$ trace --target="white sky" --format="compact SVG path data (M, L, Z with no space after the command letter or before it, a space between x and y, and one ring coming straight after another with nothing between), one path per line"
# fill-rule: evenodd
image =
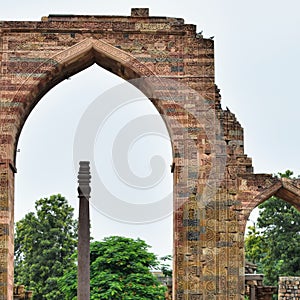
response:
M10 0L1 5L0 20L39 20L43 16L56 13L77 14L120 15L130 15L130 7L149 7L151 16L183 17L186 23L197 24L197 32L202 30L205 37L215 36L216 82L221 90L223 109L227 106L235 114L244 128L245 151L253 160L255 173L276 173L291 169L296 175L300 174L300 158L297 154L300 147L298 128L300 103L298 97L300 58L300 20L299 15L300 5L297 0L276 1L205 0L172 2L162 0L142 1L111 1L79 0L23 1ZM52 89L40 102L27 121L21 135L18 147L20 151L17 158L16 193L16 220L33 210L33 205L36 199L56 193L64 194L73 206L77 207L76 180L76 171L73 166L73 143L75 132L82 114L92 101L106 90L124 81L96 66L93 66ZM152 245L154 252L163 255L172 253L172 223L170 217L158 222L146 225L129 225L112 221L92 208L92 234L96 239L113 234L140 237ZM143 176L147 175L150 166L145 164L144 168L133 170ZM166 142L165 156L168 161L168 146ZM138 157L137 151L132 156ZM141 150L141 156L146 154ZM152 154L146 153L148 158Z

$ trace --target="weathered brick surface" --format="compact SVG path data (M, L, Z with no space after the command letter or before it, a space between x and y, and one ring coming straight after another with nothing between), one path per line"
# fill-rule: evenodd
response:
M295 300L299 300L300 298L300 277L279 277L279 282L278 299L281 300L288 300L292 299Z
M194 25L186 24L180 18L149 17L147 9L133 9L131 17L111 16L50 15L39 22L5 21L0 22L0 171L1 178L0 187L0 228L1 232L0 251L0 299L12 299L13 251L13 212L14 166L17 141L23 125L33 108L46 92L60 82L95 63L126 80L143 77L148 79L139 87L151 100L166 121L172 141L175 167L174 175L174 299L240 299L244 292L244 261L243 238L246 221L253 208L273 194L277 194L298 206L300 202L299 183L280 180L269 175L254 175L251 160L244 152L243 129L232 112L221 109L221 97L214 78L214 45L212 39L205 39L197 33Z

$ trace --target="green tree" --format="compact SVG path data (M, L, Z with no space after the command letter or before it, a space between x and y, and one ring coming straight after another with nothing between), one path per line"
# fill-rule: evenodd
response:
M169 263L168 262L172 261L172 256L170 255L165 255L167 256L160 257L160 264L159 268L165 277L172 277L172 270Z
M77 223L73 218L73 208L69 206L65 198L58 194L36 201L35 205L36 213L31 212L26 214L24 218L16 223L15 234L15 282L18 284L24 284L26 288L34 291L34 299L43 300L45 299L58 300L64 299L63 293L58 289L58 279L62 276L65 269L70 267L75 259L71 257L75 250L77 243Z
M259 205L259 216L257 220L256 226L251 226L245 240L246 258L258 265L258 271L265 275L264 280L266 285L277 285L279 276L300 276L300 213L290 204L276 197L273 197ZM288 170L285 174L278 173L282 177L291 178L293 173Z
M103 241L96 241L91 243L91 252L90 256L91 260L91 300L102 299L125 300L135 300L164 299L166 288L160 284L156 277L151 274L150 269L158 267L159 263L156 257L153 253L148 252L149 246L142 240L114 236L105 238ZM76 274L77 270L75 264L72 269L66 271L63 277L60 281L60 286L64 293L66 300L72 300L76 299Z

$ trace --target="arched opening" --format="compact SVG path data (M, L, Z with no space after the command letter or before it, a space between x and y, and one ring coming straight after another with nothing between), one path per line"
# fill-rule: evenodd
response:
M26 115L23 120L21 127L25 126L22 132L26 132L27 126L31 121L25 123L25 121L35 106L33 117L40 110L44 110L37 119L44 119L44 126L39 122L32 126L37 128L35 140L39 140L42 147L35 147L32 141L27 141L28 147L22 144L22 135L17 148L21 150L17 156L17 167L24 173L25 177L31 181L27 188L34 186L40 182L41 188L53 178L52 186L59 186L56 190L40 194L38 191L35 191L36 197L26 196L22 190L21 195L18 190L20 178L16 177L17 183L16 204L17 220L20 216L20 212L18 212L18 197L26 198L30 198L31 203L41 197L49 196L58 192L63 194L64 184L62 180L56 175L67 164L72 173L62 173L62 178L71 178L67 185L73 185L73 196L70 192L70 198L66 195L67 199L77 203L76 184L76 174L73 169L73 154L70 148L65 152L63 151L69 139L68 135L65 130L76 129L68 120L70 116L78 115L77 122L79 122L80 110L88 107L86 100L94 101L94 97L88 97L86 90L90 92L89 88L83 90L83 98L81 102L75 101L75 94L57 96L67 99L67 103L66 107L61 109L61 99L57 99L56 103L49 99L52 93L60 88L59 82L65 79L70 79L65 82L69 85L82 74L75 75L95 63L125 79L135 78L144 74L139 74L129 67L111 59L103 56L103 53L97 52L89 43L83 52L75 57L71 53L66 60L61 60L60 65L46 74L46 79L41 80L31 91L27 102L29 105L25 107ZM153 247L152 251L160 255L171 254L170 241L172 244L172 211L158 222L151 221L147 220L148 225L139 222L139 226L134 226L133 224L119 225L116 230L116 222L114 216L103 217L99 218L99 209L93 205L94 209L92 212L92 235L96 240L108 235L124 235L132 237L140 237ZM155 108L147 98L148 107L139 115L141 107L145 105L145 99L141 99L127 104L128 108L125 107L125 112L118 108L116 113L118 117L111 117L117 121L120 116L127 116L136 119L156 114L155 119L159 117L165 129L164 136L159 138L165 139L164 144L168 144L166 167L163 174L164 179L157 183L165 183L169 180L167 188L172 200L172 178L169 166L172 164L172 152L170 143L170 139L166 142L166 135L169 138L168 132L161 118ZM132 148L131 161L133 167L140 177L147 177L149 170L149 164L139 165L132 162L135 159L139 156L143 157L142 149L146 149L147 155L152 145L155 150L160 148L163 143L156 144L152 141L140 144L136 138L133 142L141 149ZM35 154L33 159L36 163L40 157L50 162L47 166L40 162L37 171L30 164L30 158L20 163L19 159L31 148L35 148ZM100 137L95 143L95 153L102 155L105 144ZM157 203L160 191L156 190L155 195L145 204ZM51 133L48 135L44 129L47 127L52 128L56 134L55 138L51 139ZM49 107L42 108L42 102L53 103ZM94 65L90 69L92 72L99 71L99 68ZM102 165L95 164L98 169L94 172L101 172ZM54 172L52 176L49 171L49 177L44 176L48 169ZM21 165L29 163L26 176L26 167ZM43 96L43 100L40 105L36 105ZM138 196L134 201L145 200L145 198L138 199ZM141 92L138 97L146 98ZM55 155L60 155L61 159L55 158ZM104 196L100 201L107 201ZM166 229L167 235L161 234ZM103 76L94 74L95 78ZM129 199L122 200L123 202L130 201ZM93 226L93 220L98 220ZM81 92L79 88L76 96ZM109 120L111 124L106 126L111 126L113 121ZM24 208L24 202L22 199L22 205ZM131 220L125 220L128 224ZM106 233L102 232L105 227ZM158 135L153 134L156 139ZM100 132L98 138L103 133ZM163 190L163 195L167 192ZM121 197L119 193L116 197ZM20 136L21 128L18 134ZM107 132L103 135L109 135ZM130 85L130 89L134 88ZM131 113L135 110L135 114ZM32 177L35 173L36 177Z
M247 228L245 234L245 245L246 263L245 274L246 294L251 298L267 296L267 294L275 296L279 291L278 287L280 282L279 277L291 277L300 275L300 262L297 256L298 250L300 243L300 235L299 226L300 222L298 181L284 177L255 198L255 207L250 214L248 218Z
M42 197L61 192L75 208L78 201L76 187L77 182L76 165L73 160L74 139L80 118L89 105L93 102L107 90L113 91L114 88L134 89L136 98L128 99L124 106L111 111L105 120L98 120L106 124L99 124L99 133L95 141L95 153L94 157L97 170L94 170L111 190L115 189L118 197L122 197L125 202L132 203L140 201L145 203L158 202L163 195L172 194L172 177L170 165L172 161L171 143L168 139L168 133L162 120L155 108L143 94L122 79L94 65L93 66L58 85L46 94L40 103L36 106L22 130L18 144L17 165L19 171L16 175L16 183L15 212L16 220L20 219L26 213L34 209L33 205L34 201ZM118 220L124 223L119 223L113 215L104 216L102 211L97 208L97 201L110 201L104 197L93 202L91 206L92 235L95 239L99 239L106 235L119 234L134 237L138 235L152 245L155 252L162 255L171 254L172 228L171 212L158 222L138 222L138 226L130 224L130 220ZM116 174L115 165L109 164L113 161L110 154L113 143L118 136L119 131L125 128L128 123L138 120L139 124L143 123L143 117L145 122L153 121L160 122L152 132L139 132L137 136L133 135L130 149L126 148L122 149L128 157L129 164L134 172L143 179L151 170L151 158L156 155L164 157L166 169L162 173L157 186L143 187L125 185L128 191L118 188L118 184L125 184ZM137 129L133 126L124 133L132 134L132 130ZM155 129L160 129L156 133ZM138 192L138 196L133 195ZM131 223L136 223L133 219Z
M202 250L198 247L204 244L198 237L202 234L209 235L213 230L202 231L202 226L198 218L199 214L191 214L187 215L186 223L181 221L184 216L184 210L196 205L198 193L201 189L201 204L205 205L214 196L216 184L220 179L215 176L219 172L224 173L225 163L224 157L225 143L220 134L221 130L215 117L214 109L210 105L214 98L215 87L210 80L211 92L207 90L205 94L210 100L206 100L195 90L191 89L185 81L175 81L175 85L168 86L161 85L161 78L156 78L155 82L149 83L158 83L167 97L163 105L159 100L159 93L154 95L152 86L145 80L135 85L146 94L165 120L172 142L174 153L171 171L175 169L174 176L178 183L174 186L174 223L173 232L175 236L174 241L174 277L173 293L183 293L183 289L177 290L184 282L190 280L181 273L190 264L190 260L183 259L186 250L187 255L192 251L196 255L191 258L197 266ZM87 39L42 62L39 68L35 70L35 78L28 77L23 83L22 88L15 95L14 101L19 101L23 107L18 120L15 143L25 121L34 107L43 96L61 81L67 79L95 63L125 79L148 78L153 75L152 69L141 63L131 55L102 41ZM199 279L200 267L197 272L193 272L193 282L188 286L197 293L201 291L201 283ZM165 210L157 209L147 210L146 218L154 214ZM209 243L205 243L208 248L212 247L215 240L212 234ZM206 157L200 165L201 151ZM80 160L94 160L89 157L80 157ZM156 208L160 204L155 202L149 206ZM162 208L172 211L168 205ZM211 282L210 278L203 277L202 279ZM98 132L96 130L92 133L96 136ZM88 145L94 145L94 142L84 144ZM198 185L200 176L204 176ZM170 116L170 123L165 119ZM214 219L214 213L209 218ZM217 155L209 155L214 152ZM199 171L199 165L203 170ZM119 212L123 213L123 207ZM94 147L91 148L94 154ZM166 73L162 71L162 76ZM121 163L125 161L121 159Z

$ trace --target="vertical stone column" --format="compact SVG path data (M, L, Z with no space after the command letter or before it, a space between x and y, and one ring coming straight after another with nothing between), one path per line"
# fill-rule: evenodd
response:
M12 102L12 96L17 88L16 83L11 81L11 77L7 76L8 71L9 49L9 35L4 32L3 27L0 30L0 90L0 300L13 300L14 252L14 175L16 171L14 164L15 160L15 151L16 143L15 139L17 126L16 125L16 117L17 104ZM10 92L7 88L8 84L10 87Z
M89 162L85 161L81 161L79 170L78 179L79 187L78 185L79 209L78 239L78 283L77 294L78 300L90 300L90 226L89 205L89 201L91 189L89 184L91 179Z
M14 266L13 262L14 256L13 238L14 224L13 216L14 208L13 202L14 180L14 176L15 170L12 164L7 160L1 160L0 163L0 300L9 300L13 299L13 280Z

